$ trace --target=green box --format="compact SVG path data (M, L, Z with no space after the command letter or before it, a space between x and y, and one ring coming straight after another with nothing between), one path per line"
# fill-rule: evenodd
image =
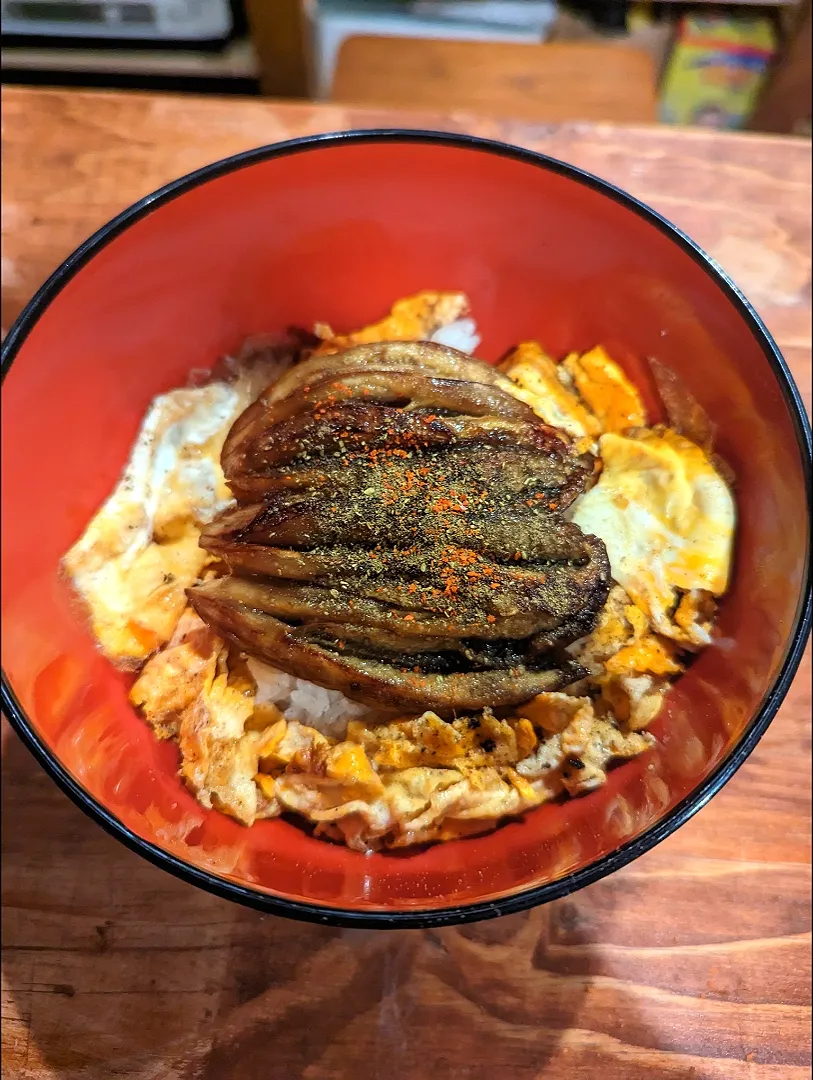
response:
M751 113L778 44L773 19L761 16L691 14L681 18L677 39L667 66L661 88L660 118L663 123L733 129L741 128Z

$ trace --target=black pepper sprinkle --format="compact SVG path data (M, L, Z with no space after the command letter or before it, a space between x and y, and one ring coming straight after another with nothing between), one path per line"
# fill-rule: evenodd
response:
M574 769L581 770L585 768L584 764L579 758L572 756L568 756L566 759L566 763Z
M494 740L490 738L488 738L483 741L481 745L484 752L489 753L493 752L496 748L496 744Z

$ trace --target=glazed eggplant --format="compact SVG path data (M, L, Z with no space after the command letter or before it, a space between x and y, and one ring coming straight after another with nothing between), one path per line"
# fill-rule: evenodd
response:
M609 592L610 570L603 542L584 533L562 514L590 481L593 464L514 396L511 382L487 365L439 344L401 342L359 346L340 354L314 357L291 369L236 420L223 448L222 467L237 503L208 526L200 541L228 572L188 591L199 616L249 654L296 676L343 692L352 699L383 707L434 710L446 715L482 707L515 704L545 690L558 690L583 674L562 649L592 628Z

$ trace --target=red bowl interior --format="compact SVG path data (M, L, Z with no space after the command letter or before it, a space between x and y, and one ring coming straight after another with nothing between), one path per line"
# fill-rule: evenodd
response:
M352 911L422 912L492 901L570 876L660 823L736 749L777 680L797 625L808 547L804 470L793 411L768 356L771 348L739 302L697 253L628 201L566 172L484 148L398 139L321 143L302 151L261 156L158 202L112 235L40 310L14 359L3 392L3 668L38 740L92 798L135 835L189 864L264 895ZM734 580L721 608L717 643L702 653L671 694L655 729L658 749L613 771L606 787L584 798L542 808L490 834L398 856L359 854L313 838L286 820L267 821L248 829L198 806L176 778L176 749L157 742L127 704L128 681L99 656L57 566L116 481L147 406L157 393L184 383L191 369L209 365L253 333L321 320L345 330L380 317L395 299L425 288L466 290L482 335L481 356L492 361L519 339L536 338L555 356L603 343L649 393L644 357L655 357L678 374L718 425L718 452L736 471L739 520Z

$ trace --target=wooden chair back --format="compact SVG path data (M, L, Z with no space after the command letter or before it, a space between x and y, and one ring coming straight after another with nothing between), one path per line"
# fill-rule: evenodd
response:
M635 123L649 123L657 120L656 78L653 60L647 52L621 44L581 43L533 44L356 36L346 39L340 48L330 99L345 104L446 111L463 110L541 122L581 121Z

